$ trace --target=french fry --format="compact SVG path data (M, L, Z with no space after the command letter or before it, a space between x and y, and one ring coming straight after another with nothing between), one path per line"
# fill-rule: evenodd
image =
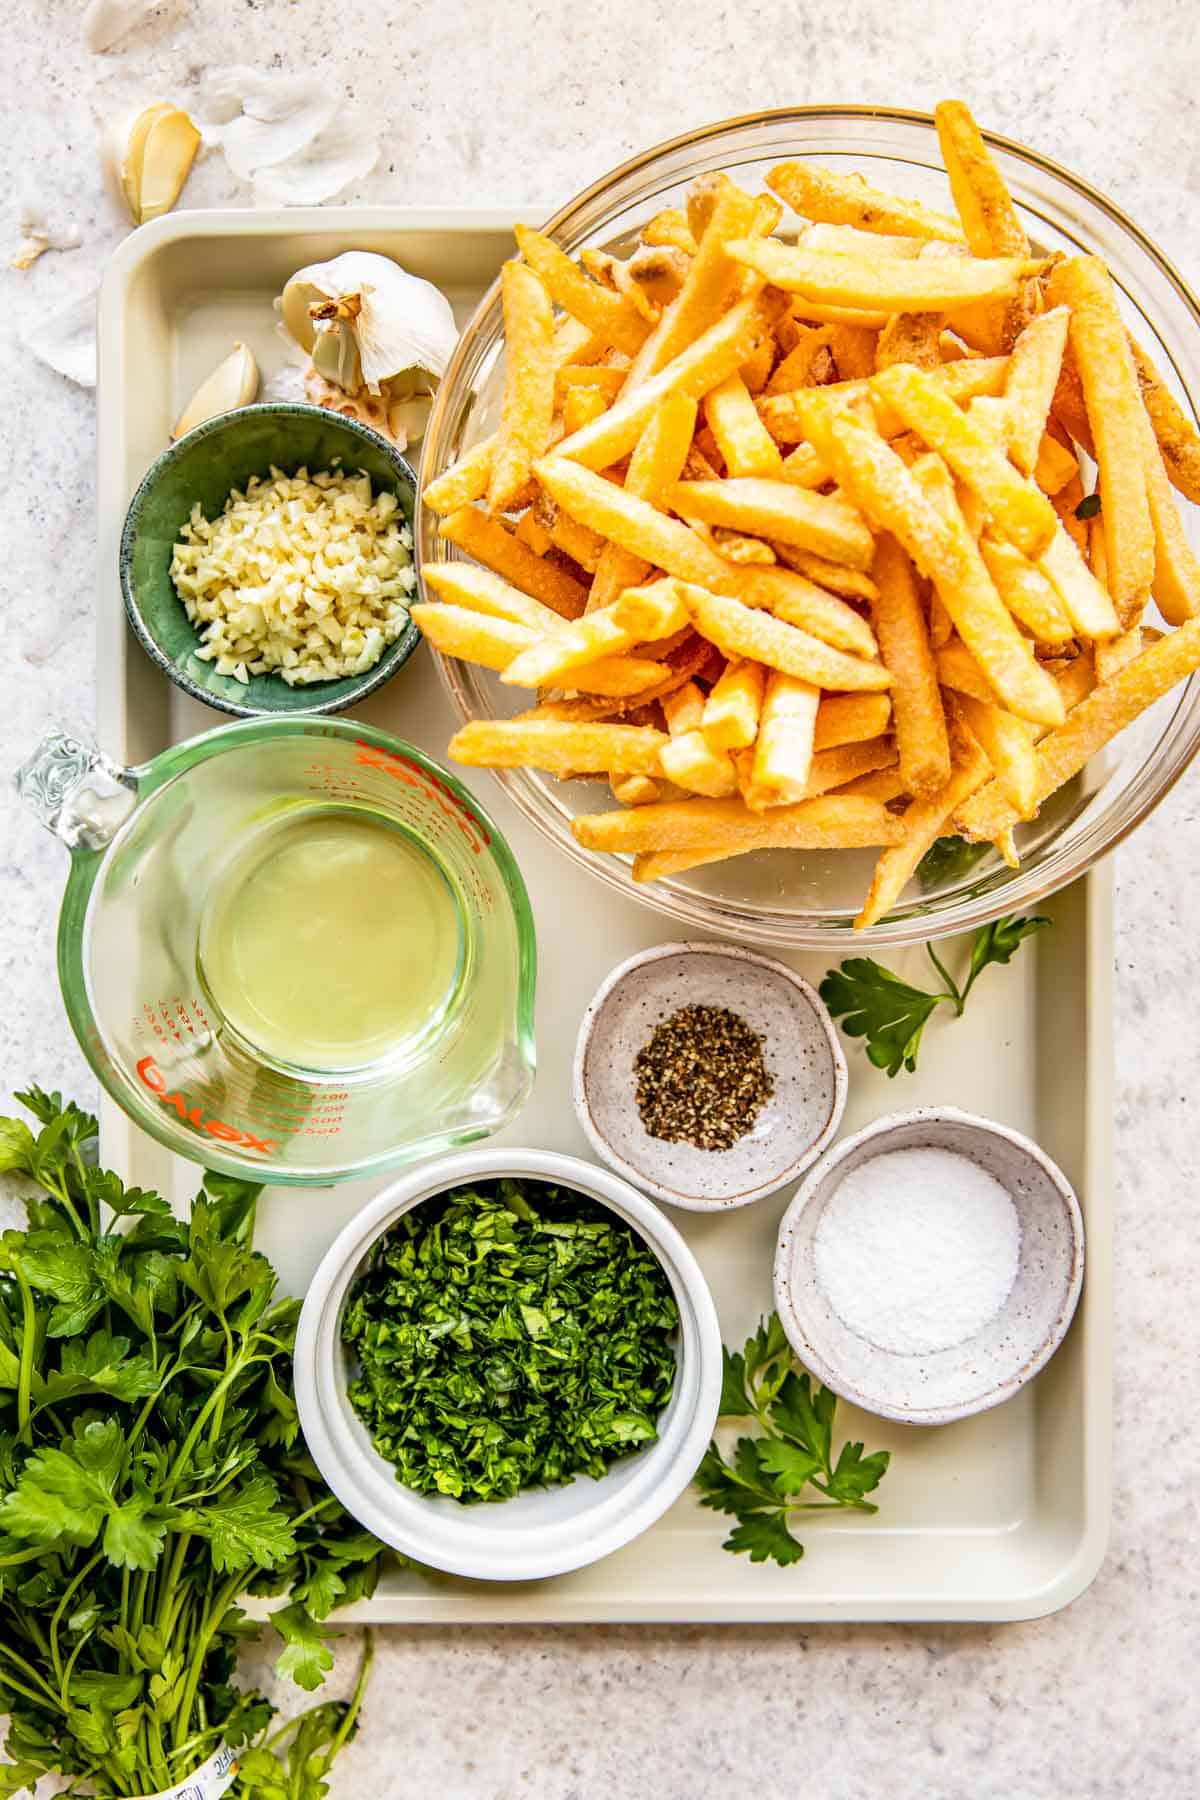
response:
M955 204L968 247L975 257L1028 256L1028 241L1005 184L968 108L963 102L953 100L940 103L935 110L935 124Z
M1154 570L1154 535L1147 495L1145 465L1141 450L1140 416L1143 410L1133 361L1107 269L1096 257L1077 257L1060 264L1052 272L1048 297L1071 308L1070 343L1081 381L1098 464L1110 594L1123 624L1130 623L1133 608L1150 588Z
M674 593L662 596L661 614L666 630L642 630L642 608L621 613L619 602L603 610L592 612L530 644L506 666L502 678L508 686L547 687L561 684L570 673L600 658L622 655L647 636L664 635L687 617L685 609ZM640 590L648 603L656 596L656 589ZM640 591L633 590L621 598L627 602ZM653 681L663 671L654 665Z
M531 509L537 520L544 528L551 544L589 573L594 573L606 546L605 539L571 517L543 493L539 493Z
M704 401L705 418L719 449L729 476L781 476L782 457L760 419L753 399L740 374L735 373L709 392Z
M1039 642L1061 644L1074 636L1076 626L1066 612L1050 579L1039 567L1028 560L1016 546L994 537L986 530L979 539L980 553L1001 597L1011 613Z
M1106 683L1095 687L1069 711L1064 722L1046 735L1036 750L1037 764L1036 805L1041 803L1082 769L1092 756L1169 690L1200 668L1200 618L1194 618L1150 645ZM993 782L971 802L959 807L955 824L964 835L976 840L991 840L996 832L1016 822L1011 804Z
M526 626L498 616L488 615L451 604L418 604L411 609L411 617L436 650L502 672L502 679L509 680L508 671L525 656L531 655L541 640ZM663 664L642 658L598 655L596 659L572 667L568 684L580 691L607 697L627 697L653 686L664 674ZM526 680L519 685L533 686L539 683Z
M881 664L856 658L834 649L815 637L764 612L749 608L737 599L721 597L692 586L685 593L696 628L731 660L751 659L820 687L838 691L876 691L888 688L892 679Z
M894 760L889 764L885 764L872 771L858 776L833 790L836 796L848 796L868 798L886 806L899 799L907 797L907 788ZM902 830L895 841L901 841Z
M1059 520L1060 524L1082 555L1088 554L1089 538L1087 522L1077 516L1077 507L1084 497L1084 491L1079 472L1050 499Z
M1097 685L1109 682L1124 667L1141 653L1143 646L1143 632L1139 624L1116 636L1096 643L1094 647L1094 660Z
M676 247L689 256L696 254L697 244L688 224L686 212L677 208L664 208L650 219L641 229L641 242L646 245Z
M829 345L840 382L866 378L874 371L877 331L849 323L833 322L830 328Z
M710 692L704 705L701 726L706 741L713 750L727 751L745 748L753 744L757 734L767 674L761 665L752 661L743 660L729 663Z
M705 707L705 695L694 681L689 681L662 701L662 710L669 734L674 738L683 736L701 728Z
M654 803L660 799L664 785L650 777L638 775L615 775L609 780L613 796L621 805L633 806Z
M868 526L857 509L840 496L816 494L787 482L751 477L745 477L716 481L680 481L664 491L663 503L680 513L703 522L799 546L834 561L865 571L869 570L874 546Z
M851 226L862 232L961 243L963 234L957 220L913 200L874 188L858 175L839 175L801 160L777 164L766 177L766 185L800 216L830 224Z
M896 751L894 742L888 735L829 748L814 753L806 790L807 797L815 797L832 790L842 791L852 781L896 764Z
M1033 473L1038 487L1047 495L1052 496L1062 490L1078 473L1078 460L1074 453L1047 432L1041 440Z
M561 405L573 390L580 388L596 390L608 405L617 397L627 378L628 369L607 364L588 364L580 365L571 363L558 367L556 374L556 401Z
M994 703L994 691L976 662L960 639L952 637L936 651L937 680L944 686L989 704Z
M726 592L736 589L739 579L737 571L714 553L699 535L680 520L668 518L643 499L620 488L584 466L555 457L538 464L537 475L542 485L572 516L640 559L684 580Z
M584 848L622 853L707 848L719 854L765 847L770 841L799 848L861 847L897 841L898 833L879 803L856 797L827 795L777 809L765 817L752 812L739 798L685 800L661 803L627 812L612 811L575 817L571 831Z
M566 390L562 406L562 419L564 435L572 435L601 416L607 409L607 402L603 394L597 387L573 385Z
M654 501L662 489L679 478L691 445L697 414L697 402L677 394L668 397L646 425L631 455L624 490L634 497ZM649 572L650 564L618 545L609 543L599 561L588 600L588 611L609 604L625 588L639 584Z
M1094 445L1079 371L1072 350L1068 331L1068 344L1064 353L1050 413L1050 423L1061 429L1065 436L1094 458Z
M741 291L741 271L726 249L729 237L747 235L757 230L758 220L754 198L726 178L706 191L711 201L684 284L633 361L630 384L634 390L662 370L715 324ZM699 221L691 218L689 210L689 222L694 234Z
M1155 543L1155 562L1152 592L1164 619L1171 625L1178 625L1200 612L1200 564L1186 536L1172 494L1167 470L1148 413L1139 425L1148 498Z
M941 366L940 339L945 316L937 312L902 312L894 315L880 333L875 350L875 370L880 371L896 363L908 363L924 369L933 369Z
M535 556L542 557L553 547L554 541L549 531L537 516L532 503L521 515L513 529L513 536L517 542L527 547Z
M891 694L894 730L901 775L909 792L917 797L937 791L949 777L950 755L946 725L932 649L910 558L895 538L885 533L878 538L873 573L878 593L871 610L882 659L893 680Z
M1167 387L1149 354L1136 340L1131 339L1130 344L1141 394L1170 482L1190 500L1200 504L1200 436L1195 425Z
M810 444L800 444L785 457L781 459L777 477L806 489L821 487L831 479L828 471L822 463Z
M796 571L776 568L771 570L757 570L741 589L739 596L746 605L764 607L786 623L808 632L834 647L870 659L878 656L879 647L870 625L854 608Z
M633 880L641 885L717 861L769 849L840 848L860 847L849 840L869 834L874 842L897 841L901 828L898 820L878 806L871 813L851 823L846 819L827 835L838 840L818 844L800 841L796 826L780 820L788 808L776 808L762 816L762 835L757 841L740 843L734 847L644 852L634 855ZM816 836L819 828L811 822L801 834L806 838ZM815 801L802 803L813 806Z
M934 581L943 605L1005 705L1022 716L1051 723L1062 717L1061 702L1051 679L1040 669L999 596L958 509L948 475L941 493L946 515L934 507L916 479L877 434L851 420L839 418L829 428L828 450L841 483L880 527L897 538L921 571Z
M756 810L797 801L805 796L813 759L815 726L820 699L819 689L773 669L768 675L758 733L754 746L749 782L743 793L747 805Z
M572 619L583 613L588 592L572 577L520 544L499 520L490 518L475 507L465 506L444 518L438 528L439 535L533 598L540 600L563 618Z
M550 438L554 409L553 314L550 298L538 275L518 262L506 261L501 274L505 338L505 379L500 422L492 454L486 509L494 514L508 508L528 478L533 462L545 452Z
M796 546L777 544L775 546L779 560L820 588L842 597L865 602L873 600L876 590L871 577L863 572L830 562Z
M823 694L818 709L814 732L814 753L875 739L887 731L891 722L892 701L887 693L865 693L861 694Z
M964 413L936 382L910 365L895 365L873 378L872 387L898 415L943 457L953 471L979 498L994 519L997 529L1031 557L1041 553L1055 536L1057 521L1048 499L1013 467L989 430Z
M778 559L775 550L763 540L723 528L711 528L711 541L714 547L724 559L741 567L772 567Z
M767 393L773 395L815 384L815 377L818 372L817 359L824 355L832 365L833 360L829 350L833 326L807 326L798 324L793 327L797 335L795 344L775 368L767 385Z
M1068 334L1070 312L1064 307L1057 307L1029 322L1013 344L1005 390L1008 449L1017 467L1027 476L1034 473L1059 377Z
M864 906L855 921L856 929L864 929L888 914L897 901L922 858L932 846L958 808L985 782L990 771L987 759L964 726L954 722L951 737L952 761L950 777L934 795L913 800L902 815L903 841L884 850L876 867Z
M556 453L594 470L607 468L631 451L655 412L670 394L697 401L745 363L769 325L770 312L757 298L748 298L736 304L659 371L634 388L629 385L601 417L560 443Z
M968 726L985 754L1001 790L1022 819L1031 817L1036 805L1037 770L1032 726L992 703L961 692L957 695L957 704Z
M932 240L911 235L888 233L877 233L853 224L841 224L822 220L809 223L799 234L798 240L805 248L845 253L878 254L914 257L920 254ZM958 250L963 248L959 231Z
M997 356L944 363L929 375L952 398L962 405L979 396L997 396L1002 394L1009 364L1008 357ZM806 435L805 402L812 399L812 390L794 390L785 394L765 397L759 404L760 415L772 436L780 443L802 443ZM838 408L871 401L879 431L886 437L896 437L906 429L904 421L886 406L882 396L874 393L868 379L853 378L821 389L821 397Z
M692 729L677 735L673 735L661 751L662 772L679 787L691 792L716 798L732 795L736 789L736 777L733 763L727 751L712 750L699 729Z
M526 261L537 273L553 300L597 338L630 355L637 353L648 334L650 327L628 300L592 280L545 234L523 225L514 227L517 243Z
M487 569L460 561L426 564L421 574L427 587L432 587L442 600L522 625L536 635L544 635L563 629L564 619L555 611Z
M1115 635L1120 628L1117 611L1109 594L1090 572L1073 540L1061 525L1055 537L1039 559L1038 567L1052 584L1074 629L1086 636L1097 638Z
M451 513L483 497L490 482L495 438L491 435L477 443L440 476L427 484L422 491L422 502L439 514Z
M666 734L649 727L609 723L578 724L556 721L475 720L461 727L450 742L448 754L462 765L480 767L533 767L567 775L580 771L602 770L607 773L661 775L661 751L670 741Z
M877 309L881 313L942 311L974 301L1015 296L1023 279L1042 273L1046 261L1022 256L991 258L934 257L914 259L876 257L873 261L832 253L812 252L771 239L741 239L729 242L728 253L777 288L804 295L806 312L811 302L851 309Z
M941 102L935 111L935 123L952 193L969 249L975 257L1028 256L1028 239L997 166L968 108L960 101ZM1037 299L1032 283L1025 283L1007 307L974 307L953 322L968 340L986 351L1010 346L1034 314Z

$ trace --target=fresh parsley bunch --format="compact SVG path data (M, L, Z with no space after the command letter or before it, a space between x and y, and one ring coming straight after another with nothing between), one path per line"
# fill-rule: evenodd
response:
M902 1067L914 1073L925 1024L940 1005L949 1003L960 1017L976 979L989 964L1008 964L1024 939L1053 923L1047 916L1013 916L997 920L977 932L965 978L958 984L929 943L926 952L945 985L934 992L908 984L871 958L851 958L826 974L818 992L847 1035L865 1037L868 1060L894 1078Z
M349 1705L322 1705L270 1736L271 1704L233 1681L238 1644L261 1630L237 1605L243 1594L288 1596L269 1618L284 1647L276 1667L304 1689L318 1688L333 1661L322 1622L336 1605L373 1591L381 1549L326 1490L299 1437L291 1364L299 1302L275 1297L276 1272L251 1244L258 1187L208 1173L187 1222L174 1219L165 1200L94 1166L96 1120L36 1088L18 1096L37 1124L0 1117L0 1172L31 1180L41 1195L27 1201L27 1227L0 1237L0 1710L11 1715L0 1796L29 1789L47 1772L114 1796L145 1795L168 1787L203 1763L221 1742L243 1748L239 1792L265 1799L320 1800L328 1763L355 1727L363 1685Z
M805 1550L788 1525L793 1512L846 1509L873 1514L879 1509L864 1496L876 1489L887 1469L891 1454L885 1450L865 1456L863 1443L845 1442L834 1460L832 1439L837 1397L798 1368L777 1315L772 1313L738 1353L724 1349L721 1418L755 1419L763 1435L739 1437L730 1461L712 1442L695 1477L702 1506L734 1516L739 1521L724 1542L726 1551L747 1554L752 1562L771 1560L784 1567L801 1560Z

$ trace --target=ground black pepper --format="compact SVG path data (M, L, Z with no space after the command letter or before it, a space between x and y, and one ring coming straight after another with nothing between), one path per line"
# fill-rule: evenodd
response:
M650 1136L711 1151L728 1150L751 1129L761 1108L773 1093L773 1083L764 1063L762 1039L741 1017L726 1008L692 1004L679 1010L658 1025L635 1059L636 1099L642 1122Z

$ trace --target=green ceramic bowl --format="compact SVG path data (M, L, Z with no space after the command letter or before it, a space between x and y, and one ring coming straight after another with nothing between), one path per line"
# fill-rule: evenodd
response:
M338 459L344 469L369 474L374 492L393 492L410 526L414 516L416 483L412 468L392 446L367 426L318 407L291 402L249 405L200 424L162 453L143 478L128 509L120 545L120 579L129 622L148 655L178 687L211 707L240 717L337 712L351 707L384 684L410 656L421 636L412 621L369 670L345 678L292 687L276 674L252 676L247 684L221 674L195 654L200 641L172 584L169 571L173 546L197 501L208 518L218 515L233 487L243 488L252 475L266 476L272 464L290 474L304 466L314 473L331 468Z

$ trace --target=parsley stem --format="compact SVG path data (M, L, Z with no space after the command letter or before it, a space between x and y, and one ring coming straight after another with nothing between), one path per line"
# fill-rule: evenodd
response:
M22 1308L22 1337L17 1389L19 1436L28 1437L32 1402L32 1386L37 1320L33 1294L18 1257L13 1257L12 1266L21 1296Z
M40 1708L48 1703L64 1714L68 1710L50 1683L8 1644L0 1640L0 1654L9 1659L29 1682L42 1689L45 1697L25 1686L23 1681L4 1670L0 1676L3 1686L22 1693ZM30 1622L28 1611L24 1621L27 1630Z
M76 1592L92 1572L104 1559L103 1551L98 1551L78 1571L67 1586L52 1615L49 1629L51 1658L61 1687L64 1681L62 1660L58 1639L59 1629L65 1612Z
M932 944L926 943L926 952L942 979L946 984L946 992L938 996L939 1000L943 998L951 1000L954 1005L956 1016L961 1016L971 982L961 991L933 948Z
M214 1600L195 1638L188 1675L175 1717L174 1749L178 1750L186 1738L205 1662L213 1637L230 1606L236 1599L246 1579L246 1570L242 1569L217 1590Z

